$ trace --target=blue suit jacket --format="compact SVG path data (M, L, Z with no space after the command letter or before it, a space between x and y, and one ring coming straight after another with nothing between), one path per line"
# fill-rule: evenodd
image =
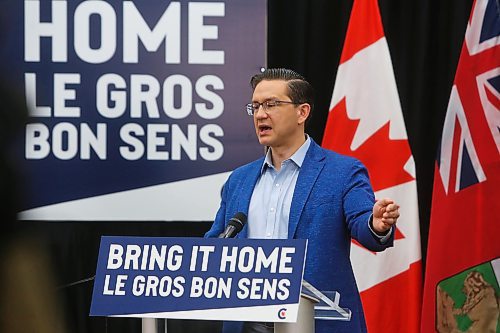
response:
M351 321L316 321L316 333L345 332L367 332L360 299L349 257L351 236L372 251L381 251L393 244L393 235L385 244L381 244L378 238L373 235L367 225L373 209L374 197L366 169L358 160L323 149L312 141L301 168L297 181L290 210L288 232L288 238L308 239L308 248L304 275L304 279L320 290L327 291L335 290L340 292L340 305L353 311ZM235 170L224 185L221 204L212 227L207 233L205 237L217 237L224 229L227 222L237 212L248 214L250 199L263 162L262 158ZM224 332L237 333L241 329L234 323L225 326ZM246 226L237 237L247 237L247 230Z

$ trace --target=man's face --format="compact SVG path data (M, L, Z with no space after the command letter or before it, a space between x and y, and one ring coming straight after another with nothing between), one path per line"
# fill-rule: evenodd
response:
M294 104L283 103L265 110L265 106L261 106L258 110L254 112L254 124L257 136L260 144L272 147L281 147L289 145L298 135L303 135L303 129L299 125L299 112ZM288 95L287 82L280 80L264 80L257 85L252 96L252 102L257 102L262 103L266 101L281 101L292 102Z

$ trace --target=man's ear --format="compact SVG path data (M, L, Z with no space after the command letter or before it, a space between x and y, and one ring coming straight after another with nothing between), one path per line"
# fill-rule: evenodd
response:
M311 108L310 104L306 103L305 103L298 105L297 112L298 120L298 124L303 124L308 118L310 114Z

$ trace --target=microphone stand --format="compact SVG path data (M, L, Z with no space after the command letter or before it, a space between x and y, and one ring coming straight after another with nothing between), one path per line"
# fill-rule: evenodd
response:
M77 285L90 281L94 280L95 278L95 274L94 276L80 280L63 285L56 287L55 290L58 291Z

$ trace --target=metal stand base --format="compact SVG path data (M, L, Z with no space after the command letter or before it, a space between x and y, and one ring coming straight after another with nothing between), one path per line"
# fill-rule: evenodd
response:
M167 320L165 319L145 318L142 318L142 333L167 333Z

